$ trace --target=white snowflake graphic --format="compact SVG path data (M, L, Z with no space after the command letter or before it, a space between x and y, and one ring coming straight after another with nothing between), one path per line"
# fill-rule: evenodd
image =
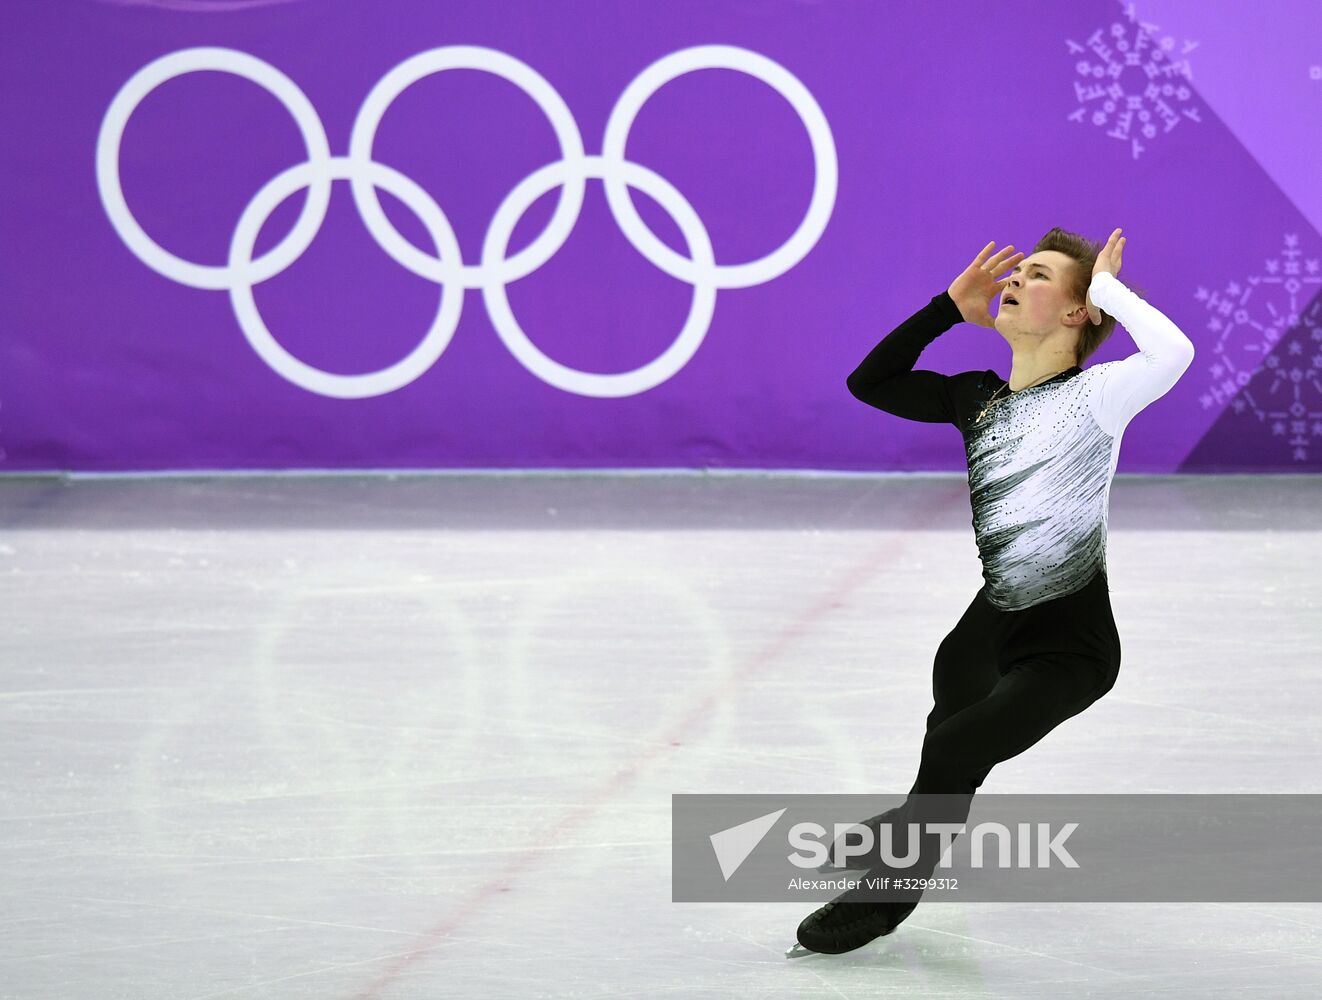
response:
M1125 21L1113 22L1108 29L1099 28L1082 44L1066 38L1069 55L1079 57L1075 63L1077 108L1067 119L1105 129L1109 137L1129 143L1133 159L1137 159L1159 132L1169 133L1184 119L1201 122L1198 108L1193 106L1192 71L1187 55L1198 42L1179 43L1171 36L1156 39L1158 25L1139 21L1132 2L1124 8Z
M1264 273L1228 283L1222 293L1199 288L1195 294L1211 314L1207 326L1214 334L1208 391L1199 396L1203 409L1230 407L1233 413L1248 415L1271 427L1271 434L1289 448L1293 461L1309 462L1309 440L1322 437L1322 269L1317 258L1303 260L1297 234L1286 234L1281 254L1264 262ZM1285 337L1283 349L1276 348Z

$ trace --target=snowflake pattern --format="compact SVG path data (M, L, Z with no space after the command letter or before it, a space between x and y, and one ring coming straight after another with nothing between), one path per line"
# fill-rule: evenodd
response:
M1215 336L1208 390L1199 396L1203 409L1229 407L1234 414L1245 415L1269 426L1273 437L1287 446L1294 461L1309 462L1309 440L1322 436L1322 269L1317 258L1303 259L1297 234L1286 234L1280 256L1264 261L1264 273L1228 283L1222 293L1199 288L1195 294L1209 312L1208 328Z
M1129 144L1133 159L1137 159L1159 132L1169 133L1184 119L1200 123L1199 109L1193 105L1192 70L1187 56L1198 44L1187 40L1179 44L1171 35L1157 39L1158 25L1139 21L1133 3L1128 3L1123 12L1128 23L1115 22L1107 29L1098 28L1083 45L1068 38L1066 43L1069 54L1077 57L1075 89L1079 107L1068 116L1069 121L1091 124L1106 131L1107 136Z

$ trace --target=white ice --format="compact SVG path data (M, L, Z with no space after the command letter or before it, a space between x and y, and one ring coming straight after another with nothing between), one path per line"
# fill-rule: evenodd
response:
M917 768L935 648L981 585L964 476L475 475L0 479L0 794L0 997L49 998L827 997L831 998L1315 997L1322 982L1322 904L923 904L896 934L848 956L784 960L805 905L670 902L670 794L678 792L905 792ZM1121 477L1111 493L1109 581L1124 654L1118 683L1106 697L991 773L982 792L1322 792L1322 494L1317 477Z

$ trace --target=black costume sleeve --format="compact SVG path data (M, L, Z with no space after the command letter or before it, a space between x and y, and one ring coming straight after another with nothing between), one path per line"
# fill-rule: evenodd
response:
M955 378L937 372L913 369L921 351L938 336L964 319L947 291L942 291L920 310L887 335L846 379L850 394L869 405L903 418L926 422L946 422L958 425Z

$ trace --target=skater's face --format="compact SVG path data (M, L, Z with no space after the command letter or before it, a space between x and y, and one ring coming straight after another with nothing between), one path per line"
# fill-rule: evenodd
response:
M1077 262L1059 251L1042 251L1031 254L1014 267L1008 284L1001 293L999 310L994 324L999 332L1048 335L1059 331L1080 329L1087 319L1086 307L1072 298L1070 287ZM1018 304L1008 304L1006 299L1014 299Z

